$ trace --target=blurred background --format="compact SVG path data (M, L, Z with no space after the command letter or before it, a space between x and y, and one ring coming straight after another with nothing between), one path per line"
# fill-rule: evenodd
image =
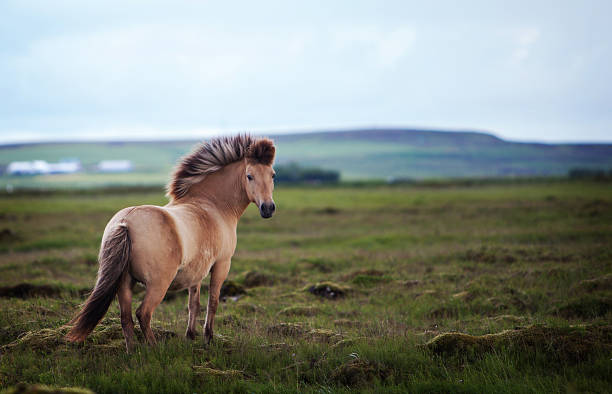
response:
M278 145L280 181L332 182L361 180L387 182L459 178L582 176L608 176L612 165L612 93L609 69L612 59L612 29L607 21L612 9L609 1L569 2L549 1L471 2L349 1L293 3L277 1L252 2L136 1L130 2L28 1L2 1L0 11L0 188L11 191L20 188L87 187L103 185L164 185L176 160L196 143L210 136L246 132L274 137Z

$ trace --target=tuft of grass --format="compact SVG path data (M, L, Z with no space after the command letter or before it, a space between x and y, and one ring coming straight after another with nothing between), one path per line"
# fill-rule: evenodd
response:
M292 306L281 309L277 314L279 316L309 316L307 317L315 316L321 313L321 311L319 308L311 306Z

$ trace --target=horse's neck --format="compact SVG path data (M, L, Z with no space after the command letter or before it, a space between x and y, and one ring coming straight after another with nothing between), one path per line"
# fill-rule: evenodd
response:
M185 197L184 201L202 207L208 207L212 206L225 216L229 218L235 218L237 222L244 212L250 202L244 188L242 177L245 171L243 162L237 162L226 166L217 172L207 175L204 180L197 184L193 185Z

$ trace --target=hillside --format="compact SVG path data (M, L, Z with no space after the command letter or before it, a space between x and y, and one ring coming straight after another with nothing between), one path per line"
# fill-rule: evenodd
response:
M358 130L342 132L293 135L276 137L284 158L293 155L299 158L299 162L341 170L343 176L349 178L383 178L396 177L420 179L431 178L499 176L520 176L565 175L569 169L577 167L612 169L612 144L543 144L508 142L489 134L476 132L454 132L399 129L381 130Z
M612 169L612 144L544 144L509 142L489 134L477 132L456 132L406 129L381 129L310 133L273 136L278 146L277 164L296 162L301 165L340 170L343 179L382 179L403 178L418 179L437 178L564 175L572 168ZM177 159L198 141L156 141L150 142L117 142L24 144L0 147L0 168L13 161L41 159L52 162L66 158L76 158L82 161L85 172L78 174L29 177L0 176L0 187L10 183L17 186L50 185L64 186L78 183L82 185L99 184L163 184ZM106 159L131 159L134 165L134 172L125 174L93 174L96 162Z

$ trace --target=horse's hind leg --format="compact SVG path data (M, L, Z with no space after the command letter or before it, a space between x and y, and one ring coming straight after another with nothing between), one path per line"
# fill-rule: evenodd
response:
M136 311L136 315L138 319L142 331L148 344L152 345L156 345L156 340L150 325L153 312L163 299L169 287L171 280L166 282L161 282L151 283L146 285L146 292L143 301Z
M134 337L134 322L132 316L132 311L131 307L132 301L132 291L134 284L134 280L128 272L125 272L122 276L117 295L119 304L122 328L126 343L126 348L129 353L135 342Z
M189 315L188 325L186 333L186 337L190 339L195 339L196 334L196 330L195 328L196 324L196 320L200 312L200 284L189 288L189 299L188 303Z

